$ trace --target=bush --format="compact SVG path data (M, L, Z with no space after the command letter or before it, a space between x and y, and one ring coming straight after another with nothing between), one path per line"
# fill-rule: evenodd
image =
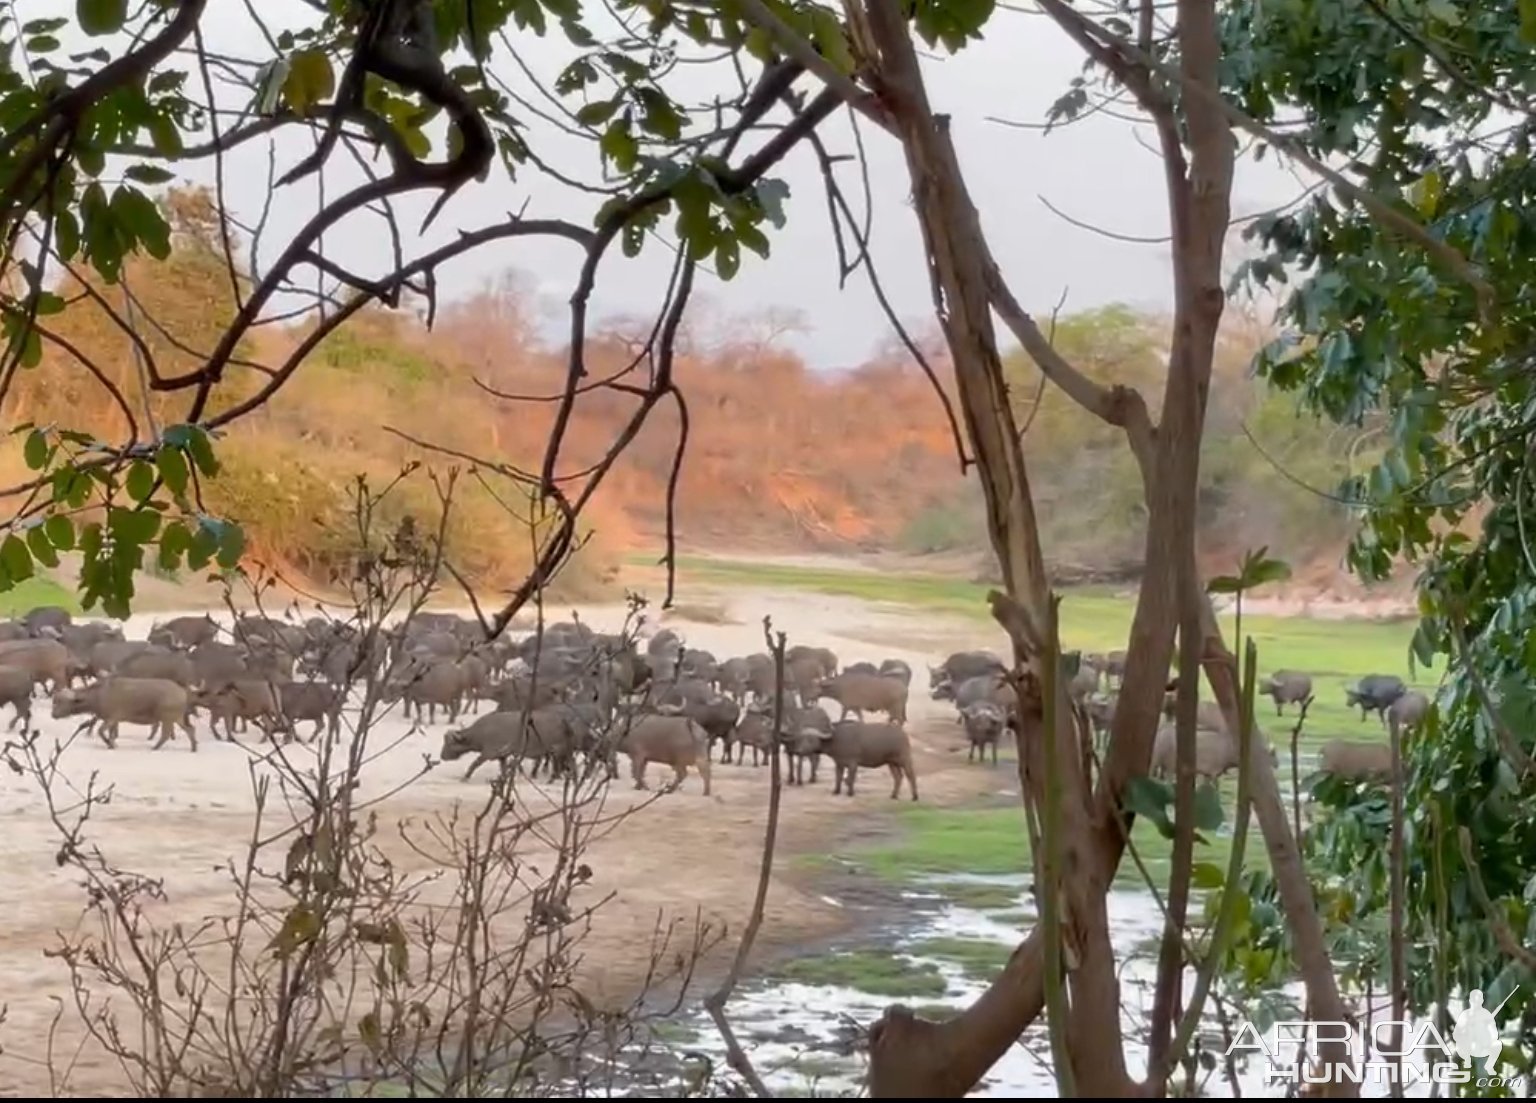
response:
M984 523L977 507L969 502L947 501L931 505L907 522L898 539L898 547L903 551L916 554L927 554L985 545Z

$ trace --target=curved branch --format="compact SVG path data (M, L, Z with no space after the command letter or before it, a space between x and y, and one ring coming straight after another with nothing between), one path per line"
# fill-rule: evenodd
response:
M1132 235L1106 229L1068 215L1053 204L1042 194L1037 194L1037 199L1052 213L1071 225L1090 232L1095 233L1112 240L1133 244L1169 244L1173 239L1171 234L1159 235Z
M514 219L505 223L461 234L459 239L424 255L380 282L383 287L398 286L413 277L427 274L446 261L490 242L510 237L543 235L561 237L584 245L593 237L592 232L565 220L536 220ZM209 420L205 425L210 428L230 423L259 407L284 385L307 355L336 328L370 301L369 296L359 296L344 304L307 336L275 372L271 381L255 394Z
M139 438L139 429L130 406L120 388L110 380L99 366L70 340L56 333L41 323L34 320L30 326L40 337L56 345L70 355L95 377L107 391L123 414L129 429L129 446ZM0 497L4 497L47 481L42 479L0 492ZM0 304L0 311L10 314L20 314L19 310Z
M555 485L555 471L581 379L586 375L585 346L587 314L599 264L615 237L626 224L650 207L670 197L674 186L670 184L646 189L619 206L603 221L588 247L587 255L571 298L570 341L566 383L542 464L542 482L547 487ZM717 182L726 196L740 194L752 186L835 110L840 102L837 92L824 88L808 106L737 168L716 173ZM744 109L740 126L744 130L769 110L773 101L751 102Z
M62 140L74 130L86 113L98 100L119 88L140 80L191 36L205 9L208 0L179 0L178 10L166 27L144 45L109 63L77 87L51 100L28 120L0 142L0 159L9 159L19 144L43 127L43 132L5 191L0 194L0 226L10 222L14 216L13 205L21 190ZM44 127L44 121L51 115L53 119Z
M975 462L968 454L953 403L929 361L896 314L879 277L869 250L868 228L861 230L849 203L835 179L831 160L820 141L813 134L812 142L821 163L823 176L833 210L834 224L839 209L859 247L859 256L851 262L850 269L863 265L872 290L887 320L904 346L928 379L939 399L951 433L962 476Z

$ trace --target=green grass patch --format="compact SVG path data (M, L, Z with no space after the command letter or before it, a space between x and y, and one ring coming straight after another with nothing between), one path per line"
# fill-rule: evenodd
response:
M935 997L944 995L947 985L937 966L930 962L915 961L882 950L858 950L803 959L788 964L775 974L779 980L808 984L845 987L873 995L890 998Z
M1018 908L1022 888L942 880L942 875L967 874L987 876L1017 875L1025 879L1033 870L1022 807L938 808L904 805L894 814L901 831L899 840L851 855L881 877L939 893L957 906L986 910ZM1146 871L1160 892L1167 891L1173 841L1164 837L1152 822L1141 816L1133 829L1132 840ZM1230 835L1213 832L1205 835L1207 842L1194 844L1195 863L1215 863L1225 871L1230 855ZM1267 868L1268 858L1256 823L1250 826L1245 864L1247 868ZM1146 880L1127 852L1117 872L1117 883L1124 888L1145 888ZM1235 803L1235 781L1222 786L1222 797L1229 823ZM824 869L831 859L822 858L820 863Z
M665 1019L659 1019L649 1024L649 1032L652 1039L658 1043L668 1045L679 1045L695 1041L699 1036L699 1029L691 1024Z
M1013 948L1003 943L980 938L942 937L927 940L915 945L911 951L925 958L933 958L958 965L969 979L987 982L998 974L1009 959Z
M933 884L932 888L956 905L986 911L1015 908L1020 904L1021 888L1004 885L995 885L956 881Z
M1329 739L1386 740L1385 730L1374 716L1362 722L1358 711L1346 706L1345 692L1363 676L1374 673L1397 674L1418 688L1432 693L1440 672L1421 669L1410 679L1408 656L1415 620L1327 620L1301 617L1245 616L1241 633L1258 645L1261 675L1280 669L1297 670L1311 675L1315 699L1299 743L1303 775L1318 746ZM985 594L991 587L958 578L831 568L812 568L683 557L678 566L686 582L771 587L824 593L936 610L991 623ZM1100 652L1125 648L1135 607L1135 600L1106 586L1065 589L1061 613L1062 638L1066 648ZM1259 697L1257 711L1261 727L1279 753L1281 773L1289 773L1289 741L1296 714L1294 705L1278 717L1269 698ZM1228 644L1237 652L1235 618L1229 610L1220 617Z
M842 1060L830 1055L814 1053L802 1053L780 1067L813 1081L848 1075L855 1071L855 1065L850 1060Z
M1033 909L1020 909L997 912L988 915L989 919L997 923L1022 930L1032 926L1036 923L1037 917Z
M898 842L870 850L863 856L877 874L895 880L909 880L919 875L965 873L981 875L1026 874L1030 868L1029 850L1022 806L978 809L936 808L905 804L894 814L903 834Z
M0 594L0 616L12 617L22 615L39 606L60 606L77 615L82 611L76 592L53 579L40 576L35 576L15 585L12 589Z

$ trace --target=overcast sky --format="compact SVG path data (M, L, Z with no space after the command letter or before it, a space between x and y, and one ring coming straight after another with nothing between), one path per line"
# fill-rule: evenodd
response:
M1154 238L1168 232L1161 167L1149 128L1102 115L1050 132L1006 127L987 116L1038 123L1081 69L1081 54L1051 21L1041 15L1002 10L993 18L984 41L926 65L936 111L951 113L956 146L995 253L1025 306L1045 314L1066 293L1067 311L1120 301L1151 309L1165 308L1172 298L1166 246L1117 241L1071 224L1042 204L1042 196L1065 214L1123 235ZM712 309L742 313L777 306L803 312L807 330L788 338L816 368L852 367L889 339L889 329L862 275L839 292L824 191L815 159L806 148L798 151L776 172L791 185L788 228L772 234L773 255L765 262L746 252L739 275L728 284L706 275L699 288ZM874 256L899 316L923 324L931 317L927 278L904 165L897 145L866 123L864 133L874 203ZM513 183L497 170L486 183L466 186L415 248L427 248L522 209L530 217L564 217L590 225L597 203L530 170ZM557 336L580 255L569 242L524 238L472 252L438 273L448 295L464 295L510 267L532 275L544 301L546 331ZM603 267L594 301L598 314L654 312L672 259L661 242L651 242L640 259L625 262L616 249ZM326 237L326 252L360 270L388 268L388 236L380 219L360 212ZM227 205L253 223L267 198L267 148L254 142L225 162ZM1237 216L1273 206L1299 194L1301 183L1270 160L1241 162L1233 198ZM264 61L272 52L236 0L212 0L213 16L204 20L210 48ZM313 212L318 193L313 178L282 189L272 198L264 260ZM533 118L528 132L564 169L590 180L596 172L595 153ZM516 40L531 71L548 80L574 55L561 37L539 43L523 33ZM729 73L696 64L679 71L683 92L705 98ZM311 147L311 137L290 127L275 151L279 173ZM74 0L19 0L22 18L73 12ZM832 153L855 152L845 114L823 128ZM302 0L258 0L268 18L304 18ZM326 178L328 199L361 178L338 152L338 170ZM515 88L536 99L533 83L505 61L498 68ZM187 178L213 183L212 162L180 165ZM855 202L861 185L850 163L838 171ZM428 203L406 201L399 206L417 226Z

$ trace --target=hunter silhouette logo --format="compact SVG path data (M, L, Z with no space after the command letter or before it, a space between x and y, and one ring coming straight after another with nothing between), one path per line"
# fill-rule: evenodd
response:
M1483 1006L1483 993L1475 988L1469 992L1469 1004L1457 1017L1453 1032L1453 1044L1457 1054L1465 1060L1491 1059L1499 1054L1502 1048L1499 1036L1495 1013L1503 1007L1509 996L1492 1012Z

